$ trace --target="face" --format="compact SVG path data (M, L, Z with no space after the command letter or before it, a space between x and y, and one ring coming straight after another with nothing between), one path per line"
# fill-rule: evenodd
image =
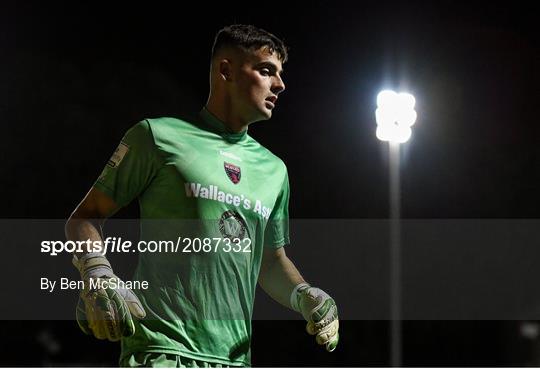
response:
M281 77L282 71L282 64L276 53L269 52L267 48L262 48L254 52L243 53L241 62L237 64L234 73L235 76L232 91L233 105L238 115L247 123L263 120L270 119L272 115L272 110L276 107L278 95L286 88Z

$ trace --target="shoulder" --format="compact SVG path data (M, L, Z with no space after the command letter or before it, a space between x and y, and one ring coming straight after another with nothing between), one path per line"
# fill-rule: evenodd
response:
M156 118L148 118L144 119L144 120L152 131L157 133L184 130L195 129L191 119L184 119L173 117L158 117Z
M161 147L171 142L178 141L183 137L186 137L186 132L192 129L192 124L186 120L170 117L161 117L157 118L146 118L141 120L129 128L123 137L122 142L131 149L144 150Z
M164 117L157 117L155 118L146 118L137 124L137 125L141 124L146 126L147 131L152 135L153 140L157 143L161 141L179 140L187 134L192 133L199 129L193 124L193 120L188 118Z

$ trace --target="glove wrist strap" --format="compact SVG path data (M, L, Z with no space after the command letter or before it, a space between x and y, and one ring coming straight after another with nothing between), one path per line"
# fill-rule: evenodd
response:
M114 276L112 268L108 260L100 253L88 253L79 258L75 254L72 261L77 268L81 274L82 279L87 279L93 277Z
M311 287L308 283L303 282L303 283L298 284L293 290L290 296L290 304L293 310L300 312L299 301L299 297L302 292L308 288Z

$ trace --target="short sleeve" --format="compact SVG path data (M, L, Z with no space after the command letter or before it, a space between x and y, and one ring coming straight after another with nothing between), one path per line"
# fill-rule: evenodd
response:
M141 194L152 180L156 174L159 167L159 157L155 147L153 135L148 121L145 120L138 123L128 130L100 175L94 186L112 198L121 207L126 205Z
M287 173L285 172L283 183L275 204L265 229L264 240L264 246L270 248L278 248L290 243L289 232L289 213L288 209L290 193L289 182Z

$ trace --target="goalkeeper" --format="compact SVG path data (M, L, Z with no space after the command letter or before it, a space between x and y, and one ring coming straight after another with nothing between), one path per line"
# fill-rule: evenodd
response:
M139 202L141 218L141 238L157 240L181 235L223 240L223 247L207 252L196 251L171 253L140 253L134 280L148 281L148 288L136 290L103 288L89 289L89 280L118 278L104 255L90 251L75 255L73 262L85 282L76 311L78 324L83 331L100 339L122 340L120 364L124 366L250 366L251 319L257 282L277 302L300 313L307 322L307 332L329 351L334 351L338 342L338 316L335 302L327 293L306 283L284 251L289 242L288 223L289 185L287 170L283 162L247 134L248 124L271 118L278 96L285 88L282 78L283 64L287 59L287 50L282 41L272 34L250 25L231 25L217 32L212 51L209 99L197 116L184 119L169 118L145 119L129 129L96 182L72 214L66 225L66 236L72 240L101 240L101 225L109 217L136 198ZM198 227L177 227L181 220L200 220Z

